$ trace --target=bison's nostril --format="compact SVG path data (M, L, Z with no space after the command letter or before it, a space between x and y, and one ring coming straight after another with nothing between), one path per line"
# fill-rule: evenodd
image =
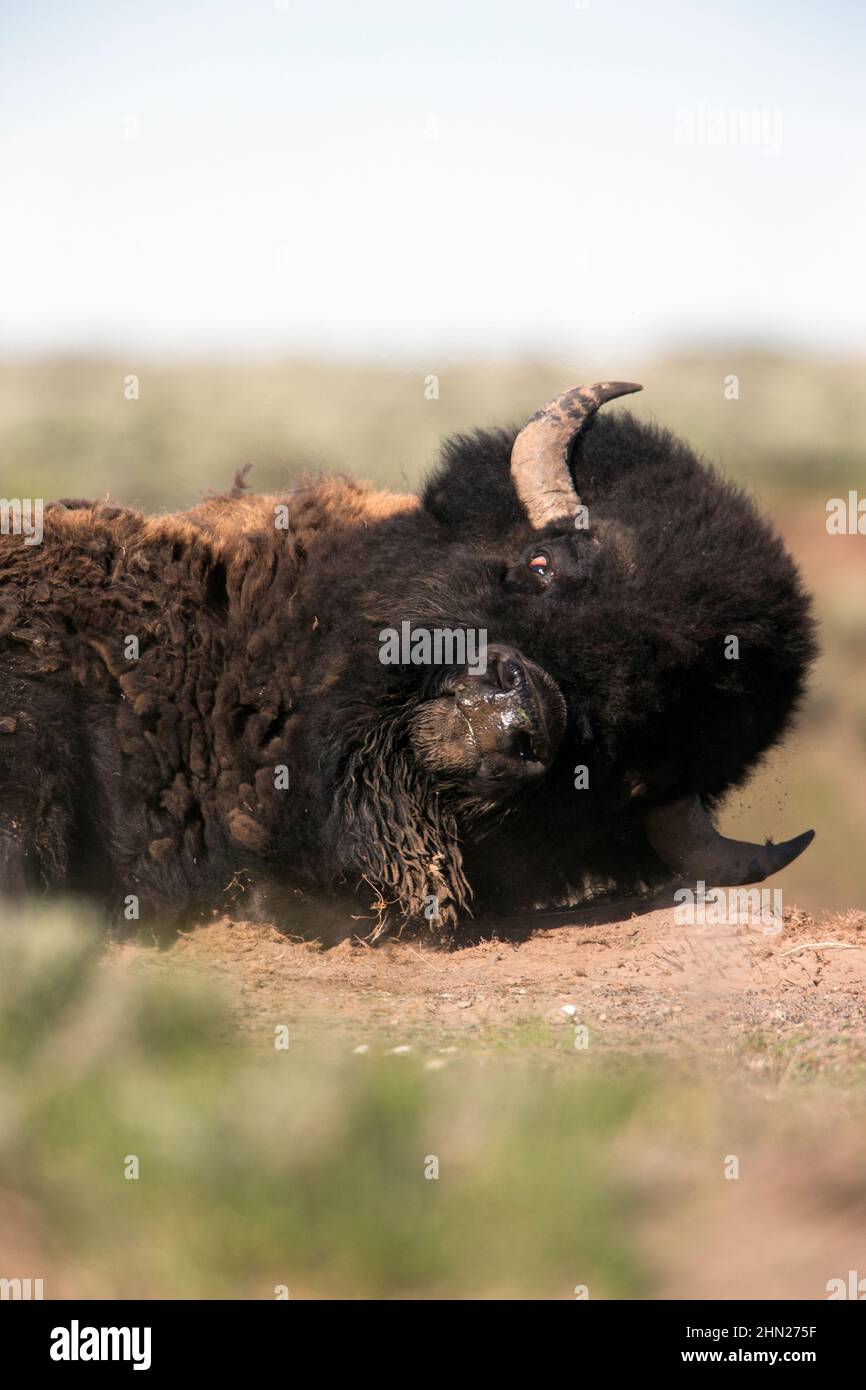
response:
M536 760L536 754L530 735L524 731L520 731L513 736L511 744L511 751L512 755L523 760Z

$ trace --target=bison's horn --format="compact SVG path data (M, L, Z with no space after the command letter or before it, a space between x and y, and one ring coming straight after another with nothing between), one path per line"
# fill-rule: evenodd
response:
M551 400L538 411L518 434L511 453L511 473L517 493L534 528L541 529L554 521L574 516L579 499L571 478L568 459L572 442L601 405L610 400L643 389L637 383L607 382L586 386L578 386Z
M699 798L695 795L663 806L647 809L643 815L643 824L652 847L663 861L679 875L690 881L702 880L707 884L726 886L758 883L786 866L802 853L814 838L814 831L810 830L784 843L759 845L726 838L715 829Z

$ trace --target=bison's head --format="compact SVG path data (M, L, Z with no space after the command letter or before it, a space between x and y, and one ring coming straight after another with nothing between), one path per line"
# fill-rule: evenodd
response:
M463 855L472 884L507 902L522 892L534 900L564 897L582 880L627 884L658 881L669 873L722 885L757 882L788 864L810 842L811 831L779 845L726 840L716 832L709 814L727 789L740 783L789 724L815 650L808 602L792 559L746 495L706 466L678 439L629 415L596 413L602 403L640 388L626 382L575 388L550 402L520 431L486 431L449 440L416 510L396 511L339 556L344 589L329 575L332 621L356 659L348 670L341 736L353 750L345 778L348 799L333 824L351 829L354 857L369 862L372 843L384 844L370 880L406 897L394 864L414 861L419 885ZM388 624L426 632L444 629L485 634L488 644L484 670L464 661L381 670L370 638ZM366 635L360 641L353 620L360 575ZM426 808L423 816L405 813L408 803ZM433 827L418 840L415 827Z
M547 789L569 785L576 767L587 767L592 794L571 797L572 814L616 830L627 815L666 865L685 877L730 884L757 882L786 865L810 843L812 831L776 846L726 840L715 831L707 811L781 733L799 696L812 650L811 620L795 568L780 543L743 494L702 465L681 442L626 417L594 423L599 405L642 388L632 383L604 383L571 390L545 405L503 450L504 435L484 434L453 441L425 496L426 508L453 530L448 564L451 583L464 584L495 642L509 641L485 679L475 684L462 672L447 677L449 700L440 698L420 707L415 723L418 754L435 773L469 772L506 793L548 773L548 781L532 793L536 809Z

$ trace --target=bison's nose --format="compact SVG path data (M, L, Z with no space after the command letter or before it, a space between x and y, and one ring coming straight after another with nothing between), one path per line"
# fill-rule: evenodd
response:
M483 671L469 668L460 673L452 689L472 736L473 749L479 760L478 776L500 786L505 783L522 784L541 777L552 762L565 728L565 704L552 678L515 648L503 643L487 646Z

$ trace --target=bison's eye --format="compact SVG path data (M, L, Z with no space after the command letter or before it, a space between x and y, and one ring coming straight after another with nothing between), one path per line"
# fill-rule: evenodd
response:
M528 563L528 567L531 572L542 578L546 578L551 573L549 559L546 554L540 553L531 558Z

